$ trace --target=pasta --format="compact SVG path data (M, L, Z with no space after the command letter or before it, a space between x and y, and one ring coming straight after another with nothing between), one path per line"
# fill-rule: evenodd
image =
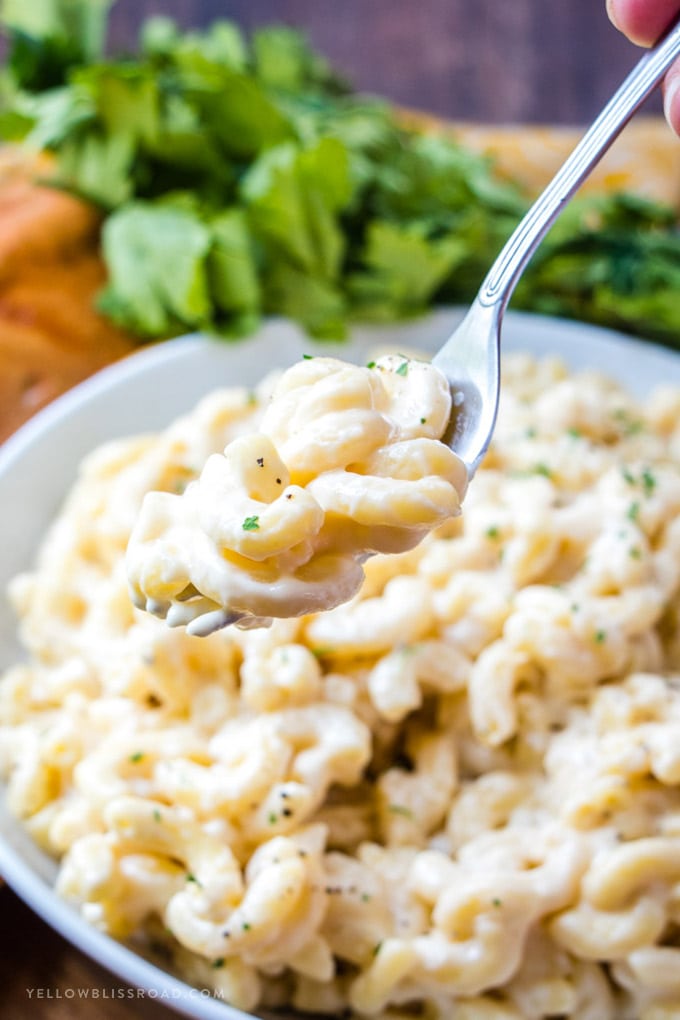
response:
M185 624L189 633L202 636L229 624L250 627L268 623L271 616L286 617L331 608L355 595L363 579L362 564L370 554L410 549L432 528L457 512L467 481L464 463L440 439L448 424L452 396L446 378L429 363L389 354L363 368L330 358L309 357L286 371L276 384L257 431L231 439L222 454L210 455L198 477L180 494L152 492L146 495L126 553L134 604L166 619L171 626Z
M662 387L641 406L613 382L592 373L571 374L560 361L516 355L506 359L499 422L491 448L467 495L464 515L444 520L419 543L365 560L361 590L329 611L274 619L269 628L225 628L200 638L131 605L125 551L146 493L176 494L231 442L272 441L261 428L271 387L216 392L160 434L110 443L92 454L40 549L35 566L10 586L27 655L0 682L0 766L10 807L41 846L60 860L57 888L96 927L162 959L191 982L249 1011L278 1008L319 1015L435 1020L670 1020L680 1013L680 388ZM277 448L290 458L289 406L273 425Z

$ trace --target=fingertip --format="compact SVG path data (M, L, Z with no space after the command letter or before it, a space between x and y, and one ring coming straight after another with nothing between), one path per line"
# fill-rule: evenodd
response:
M619 22L618 5L617 0L606 0L606 9L609 19L616 29L623 31Z
M669 124L676 135L680 136L680 66L673 72L671 72L666 81L664 88L664 114Z
M606 7L608 15L613 25L634 43L643 46L650 46L659 38L680 9L680 0L607 0Z

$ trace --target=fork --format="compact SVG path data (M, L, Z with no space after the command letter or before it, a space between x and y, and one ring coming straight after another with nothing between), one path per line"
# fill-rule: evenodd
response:
M567 203L642 104L660 83L665 73L680 52L680 22L673 24L659 42L646 53L626 78L551 181L520 222L491 267L464 319L434 357L433 362L450 382L452 394L451 420L444 439L466 464L469 479L473 476L490 444L497 415L500 385L500 346L503 315L516 284L538 245Z

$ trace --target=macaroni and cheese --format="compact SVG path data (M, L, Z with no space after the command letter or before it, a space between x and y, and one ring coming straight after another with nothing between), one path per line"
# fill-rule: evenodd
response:
M269 458L273 433L284 464L297 441L287 429L298 400L266 429L269 388L218 391L162 433L110 443L89 456L31 571L11 584L28 659L8 671L0 683L0 761L10 807L39 844L60 860L57 888L95 927L161 958L190 982L250 1011L286 1008L315 1015L456 1020L667 1020L680 1016L680 388L661 388L642 405L600 375L571 375L558 360L506 359L499 422L491 448L466 497L466 513L445 521L414 547L365 560L365 581L351 600L327 612L275 619L268 629L225 628L200 638L135 608L129 599L125 551L146 492L173 492L198 478L208 458L260 428L256 442ZM239 516L264 514L273 501L246 488ZM161 597L172 601L190 578L186 570ZM362 451L351 460L374 464L374 451ZM291 490L305 492L315 466Z
M448 424L451 402L450 387L444 376L429 363L389 354L363 368L327 357L307 358L288 370L277 383L257 431L232 438L222 454L213 454L182 493L150 492L145 497L126 555L134 604L166 619L171 626L186 624L189 634L204 635L232 623L245 628L269 622L271 617L288 617L331 608L350 599L360 588L364 575L362 564L371 553L403 551L417 544L428 531L458 511L467 476L463 462L440 439Z

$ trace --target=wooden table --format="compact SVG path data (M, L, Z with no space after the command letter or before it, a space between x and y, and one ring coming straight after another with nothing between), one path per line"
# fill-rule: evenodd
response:
M9 1020L97 1020L169 1020L178 1015L157 1000L147 998L140 992L115 978L73 947L38 918L5 886L0 891L0 914L2 921L0 940L0 975L1 1015Z

